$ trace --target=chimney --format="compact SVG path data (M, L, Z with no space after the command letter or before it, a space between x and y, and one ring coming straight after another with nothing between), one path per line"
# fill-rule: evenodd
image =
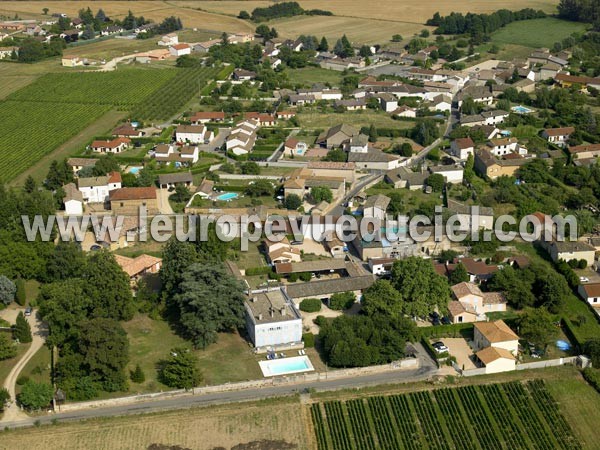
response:
M282 316L286 316L286 310L285 306L284 306L280 308L280 313Z
M255 296L253 297L252 297L251 301L254 303L258 302L257 301L257 297Z
M264 314L260 313L258 315L258 320L261 321L263 320L263 315Z
M272 308L270 308L269 312L271 317L274 317L274 309Z

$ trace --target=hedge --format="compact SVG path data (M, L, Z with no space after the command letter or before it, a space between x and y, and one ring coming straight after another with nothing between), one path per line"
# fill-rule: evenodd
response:
M26 302L25 284L24 280L19 278L15 282L17 290L16 293L16 297L15 299L17 304L21 306L25 306Z
M244 192L247 188L249 186L229 185L216 185L214 186L216 190L224 191L237 192Z
M461 337L467 334L472 336L474 332L473 330L474 328L473 323L459 323L461 324L442 325L427 327L423 327L418 330L420 334L423 339L433 338L454 337Z
M310 299L305 299L301 301L299 307L301 311L309 313L317 312L321 310L321 300L317 298L308 298Z
M581 372L584 378L594 389L600 393L600 369L586 368Z
M439 357L443 355L447 356L449 355L447 353L440 355L439 356L431 344L428 339L422 336L421 339L421 343L431 358L435 361L439 368L439 363L438 361Z
M269 266L262 266L258 267L254 267L246 269L245 274L248 276L265 275L269 274L272 270L273 269Z
M580 349L583 346L584 342L577 337L577 333L574 326L571 321L567 318L562 318L562 328L565 334L569 341L576 345L576 347Z
M315 345L315 335L311 333L305 333L302 335L302 339L304 343L305 348L313 348Z

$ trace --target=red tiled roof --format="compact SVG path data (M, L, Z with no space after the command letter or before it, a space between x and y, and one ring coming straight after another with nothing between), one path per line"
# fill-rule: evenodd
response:
M111 201L128 200L156 199L157 195L156 188L152 187L130 187L126 188L122 188L111 191L109 195Z

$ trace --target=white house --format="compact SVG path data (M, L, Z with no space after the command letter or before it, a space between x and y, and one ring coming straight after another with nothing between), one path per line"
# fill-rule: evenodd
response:
M83 178L79 178L78 183L78 189L82 195L82 200L85 204L90 203L103 203L108 201L110 191L122 188L122 182L120 173L116 172L110 172L107 176Z
M456 157L462 160L466 160L469 154L474 156L474 150L475 144L469 136L465 138L458 138L451 142L451 154Z
M373 275L380 275L378 276L389 274L393 265L397 258L370 258L368 262L370 268Z
M246 320L247 330L250 338L256 348L273 347L302 343L302 318L291 299L284 290L278 289L271 291L252 294L245 300Z
M492 139L488 141L487 145L490 149L490 151L494 156L498 157L506 155L510 153L518 153L519 147L518 140L513 137L509 138L504 138Z
M0 60L3 59L10 59L13 53L18 54L19 47L13 46L11 47L0 47Z
M321 99L324 100L341 100L343 97L342 92L338 89L323 89L321 92Z
M164 163L175 162L192 165L196 163L199 158L199 150L197 146L193 145L194 146L187 145L179 146L168 144L158 144L154 150L154 158L159 162Z
M226 145L227 151L230 151L238 156L247 154L251 152L254 146L257 137L256 133L259 127L257 120L245 120L234 127L231 132L226 141Z
M367 153L369 149L368 144L368 136L363 134L359 134L351 137L348 141L345 147L345 150L351 153Z
M566 146L571 135L571 134L575 132L575 127L563 127L561 128L554 128L544 129L541 136L549 142L562 147Z
M201 124L199 125L179 125L176 129L175 134L175 138L177 142L188 142L194 144L207 144L211 142L214 138L214 132L209 130L206 126Z
M120 153L126 150L131 144L131 140L129 138L120 137L110 140L96 140L92 142L91 147L92 151L100 153Z
M452 292L455 299L449 305L450 317L453 323L474 322L476 321L487 320L486 313L506 311L506 301L503 295L497 292L482 292L477 285L471 282L461 282L451 287Z
M159 46L173 46L179 44L178 34L173 33L162 36L158 43Z
M477 322L474 326L474 338L473 345L476 352L475 355L485 368L485 373L495 373L513 370L516 368L516 356L518 352L518 343L519 337L501 320L491 322Z
M472 227L476 227L476 229L492 230L494 213L493 208L474 205L470 206L451 199L447 199L448 209L452 215L456 216L457 223L456 224L459 230L470 231Z
M581 297L586 301L593 307L600 311L598 308L600 308L600 283L585 283L579 285L578 290Z
M63 187L65 194L63 201L65 208L65 215L83 215L83 197L82 193L78 190L74 183L69 183Z
M406 105L402 105L392 112L393 117L394 116L408 118L416 118L416 109L410 107Z
M178 57L191 54L191 46L187 44L183 43L179 44L176 44L169 47L170 54L173 56Z
M386 211L391 199L387 196L380 194L376 194L378 195L369 196L365 202L363 209L363 217L368 218L377 218L381 220L385 220Z
M452 165L441 165L431 166L428 168L429 172L433 174L436 173L442 175L447 183L453 183L451 184L462 183L463 180L464 168L459 164L454 164Z
M393 112L398 109L398 99L394 96L390 94L384 94L386 93L378 95L381 107L385 112Z
M441 94L433 98L431 101L430 109L441 112L451 112L452 98L448 95Z

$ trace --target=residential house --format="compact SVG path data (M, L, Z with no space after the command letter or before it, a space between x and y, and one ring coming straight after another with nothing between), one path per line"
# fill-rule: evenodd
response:
M288 138L284 143L284 152L290 155L290 156L295 155L303 155L306 151L308 147L306 143L302 142L295 138Z
M560 86L564 88L568 88L574 85L578 85L582 86L582 89L586 89L590 87L597 89L600 89L600 78L595 78L584 76L576 76L563 73L558 73L554 79Z
M288 99L290 105L295 106L302 106L308 104L312 104L316 102L316 99L314 95L294 94L290 95Z
M517 334L512 331L504 321L499 320L491 322L478 322L474 324L474 339L473 344L478 360L486 367L486 373L494 373L506 371L515 370L516 366L516 356L518 353L518 344L519 338Z
M369 150L369 145L368 136L364 134L360 133L351 137L344 146L344 150L350 153L367 153Z
M430 174L424 171L414 172L408 168L404 167L399 167L395 169L387 171L385 175L385 181L391 184L396 188L406 188L410 190L422 190L425 185L425 181Z
M257 131L259 127L257 120L247 120L240 123L233 128L229 136L227 137L226 144L227 151L230 151L236 155L245 155L251 152L257 139Z
M585 260L588 266L593 265L595 260L595 248L587 243L579 241L551 241L553 242L543 244L554 262L561 260L563 260L567 262L573 260Z
M145 254L140 255L134 258L127 257L116 254L114 256L117 263L121 268L129 277L131 283L135 285L143 277L148 274L158 274L162 266L162 260L161 258Z
M444 94L440 94L433 98L430 103L429 108L431 110L442 112L450 112L452 104L452 97Z
M126 138L137 138L142 137L146 134L142 130L135 127L130 123L125 123L118 126L112 131L112 135L114 136Z
M272 265L283 263L299 262L302 260L300 251L298 248L291 245L287 237L285 237L279 241L273 241L266 239L263 242L264 247L268 262Z
M502 294L497 292L482 292L476 284L469 282L462 282L451 287L454 299L449 304L450 317L453 323L474 322L483 320L487 320L486 313L506 311L506 300Z
M277 111L276 115L277 119L289 120L290 119L296 116L296 112L294 111L287 111L283 110L285 111Z
M136 27L133 32L137 35L138 34L142 34L147 33L156 28L160 25L156 23L148 23Z
M214 189L214 181L205 178L196 189L195 194L196 194L203 199L209 198L212 194Z
M483 365L486 374L500 373L501 372L512 371L516 369L516 357L509 351L495 346L491 346L483 349L474 354L477 358L477 360Z
M373 170L388 171L399 167L402 160L398 156L383 152L373 148L369 148L367 152L352 152L348 153L348 162L354 163L357 169Z
M600 155L600 144L582 144L584 145L570 146L569 145L568 150L573 160L586 159L597 159Z
M475 144L469 136L464 138L457 138L451 142L451 154L461 160L466 160L468 157L468 155L473 155L475 150Z
M364 98L358 98L360 99L338 100L334 102L334 107L337 109L344 109L348 111L365 110L366 108L366 102Z
M211 142L214 138L214 132L210 130L205 126L201 124L202 125L180 125L176 127L175 134L175 140L178 142L185 142L193 144L207 144Z
M216 112L197 112L192 115L189 119L192 125L199 125L204 124L210 122L225 122L225 113L222 111L218 111Z
M479 149L475 151L474 169L477 173L493 180L501 176L513 176L519 168L530 160L516 154L516 158L506 159L498 159L492 155L490 151L486 149Z
M206 53L210 50L211 47L221 44L222 41L219 39L215 39L207 41L206 41L194 44L193 43L192 50L193 52Z
M112 172L105 176L81 178L78 179L78 189L82 195L82 200L85 204L90 203L105 203L109 198L110 192L121 188L122 184L121 174L117 172Z
M466 98L472 98L474 102L490 106L493 102L493 96L491 90L488 86L468 86L461 91L457 96L458 105L459 109L461 108L463 103Z
M14 53L15 56L19 56L18 55L19 48L15 46L10 46L12 47L0 47L0 60L5 59L10 59Z
M162 174L158 175L158 184L160 189L172 189L180 185L190 188L193 184L193 178L191 172L176 172L178 173Z
M542 81L550 79L555 79L556 75L563 69L560 65L555 63L550 62L545 64L540 68L539 73L539 81Z
M392 112L392 116L407 118L416 118L417 114L416 108L412 108L406 105L402 105Z
M376 194L378 195L369 196L363 206L363 217L368 218L377 218L381 220L384 220L386 216L386 211L391 199L387 196L380 194Z
M587 302L595 309L598 314L600 314L600 283L595 282L593 283L583 283L578 286L578 292L583 299Z
M520 147L517 138L511 137L503 138L492 139L487 142L487 146L489 147L490 151L494 156L498 157L506 155L510 153L520 153Z
M456 263L461 262L465 267L469 276L469 282L477 282L488 281L499 268L497 265L489 265L484 262L486 261L478 261L472 258L461 258L454 261Z
M111 209L115 215L138 215L141 207L146 208L148 215L156 215L159 211L157 193L157 189L153 187L128 187L110 191L109 197Z
M492 208L475 205L467 205L451 199L448 199L448 210L452 215L456 217L456 225L458 230L465 231L478 230L482 229L489 230L493 229L494 212Z
M199 158L199 150L197 146L184 145L180 146L171 144L158 144L154 149L154 158L157 162L165 164L170 163L175 163L175 165L184 165L188 166L196 163Z
M182 44L176 44L169 47L169 51L172 56L177 57L178 57L191 54L191 47L190 45L185 43L180 43Z
M74 183L70 183L62 187L65 193L63 198L63 202L65 210L65 215L69 216L72 215L83 215L83 197L82 193L78 190Z
M159 46L164 46L171 47L176 45L179 44L179 39L177 34L173 33L162 36L159 40L158 43Z
M118 137L111 140L96 140L92 142L91 146L90 146L93 152L102 153L113 153L117 154L122 152L129 148L131 144L131 140L128 138L122 137Z
M229 34L227 38L229 43L232 44L237 44L250 42L254 41L255 37L253 33L232 33L234 34Z
M232 75L232 79L236 81L251 81L255 79L257 75L256 72L251 71L238 68L233 71Z
M381 108L386 112L392 112L398 109L398 99L391 94L384 93L376 95L379 99Z
M542 138L546 139L550 143L554 144L561 147L565 147L567 144L570 137L575 131L575 127L563 127L559 128L548 128L543 130L541 134Z
M275 290L251 294L244 302L247 332L255 348L268 348L275 349L281 346L287 346L302 343L302 317L284 288Z
M272 114L253 112L245 112L244 115L244 120L253 120L257 121L259 126L264 127L270 127L275 126L276 122L276 117Z
M81 30L76 29L72 29L70 30L66 30L62 32L59 36L67 42L67 43L76 42L83 33Z
M432 174L439 174L443 176L446 182L451 184L462 183L463 179L464 171L464 167L459 164L453 164L449 165L437 165L428 167L428 171Z
M504 121L509 116L508 112L500 110L493 110L491 111L485 111L479 114L473 115L461 115L460 120L460 124L463 126L472 127L480 125L495 125Z
M72 169L75 176L78 176L81 170L86 167L93 167L97 163L98 159L94 158L68 158L67 163Z
M337 233L330 231L324 233L323 241L322 242L325 248L332 257L338 259L345 259L348 248L344 242L338 238Z
M368 261L369 267L373 275L381 276L386 275L390 273L394 263L398 259L394 258L370 258Z
M116 25L112 25L102 29L101 34L103 36L107 36L109 35L122 33L125 31L123 27Z
M324 132L317 138L316 143L328 148L338 148L344 146L353 136L357 136L359 134L359 130L350 125L344 124L340 124L335 126Z

